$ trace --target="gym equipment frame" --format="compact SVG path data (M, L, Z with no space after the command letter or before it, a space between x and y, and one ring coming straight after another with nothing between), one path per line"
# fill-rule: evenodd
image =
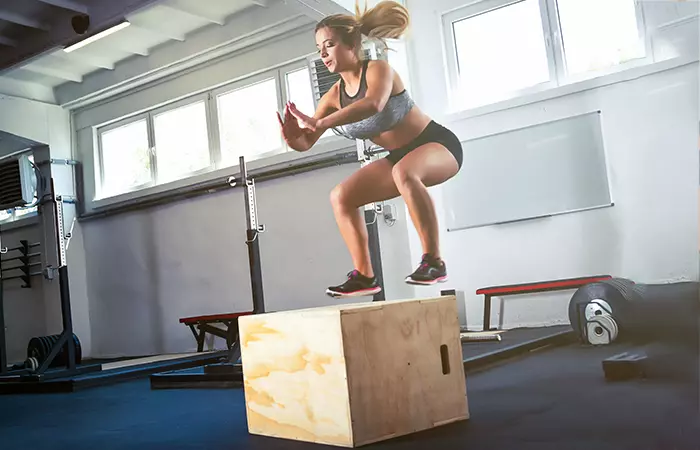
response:
M246 243L248 247L253 306L252 311L186 318L180 320L192 329L198 344L198 351L202 350L203 339L206 332L219 336L226 335L229 354L218 363L206 365L202 368L156 373L150 376L152 389L184 388L218 388L239 387L242 382L242 372L240 362L240 345L237 319L241 316L265 312L262 271L259 247L260 236L265 230L264 225L258 223L255 181L258 176L249 175L244 157L240 157L239 162L241 172L239 178L231 177L227 180L231 187L244 186L246 214ZM379 250L378 225L374 219L374 224L367 227L370 232L370 251L373 264L377 273L381 275L381 259ZM226 323L227 331L217 329L214 332L208 322ZM382 292L374 296L374 301L384 300L383 288ZM275 172L275 177L289 175L283 170ZM264 179L267 175L263 173L259 176Z

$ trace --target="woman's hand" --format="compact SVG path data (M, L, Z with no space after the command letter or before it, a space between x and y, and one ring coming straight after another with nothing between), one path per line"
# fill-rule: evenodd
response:
M287 107L293 116L297 119L299 126L300 126L311 131L315 131L319 128L321 128L321 121L312 117L306 115L297 109L295 104L291 102L288 102Z
M300 127L296 118L292 114L290 110L290 105L289 103L285 106L284 119L280 116L279 112L276 113L280 126L282 135L288 146L298 151L305 151L309 148L304 129Z

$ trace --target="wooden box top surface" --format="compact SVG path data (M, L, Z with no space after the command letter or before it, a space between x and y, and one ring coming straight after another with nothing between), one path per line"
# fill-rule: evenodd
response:
M456 300L456 295L444 295L446 296L407 299L389 300L377 302L368 301L370 302L322 306L310 308L278 311L240 317L239 322L259 320L262 317L266 317L282 315L300 315L304 316L331 315L359 313L383 309L410 303L428 303L444 301L445 302L451 302Z

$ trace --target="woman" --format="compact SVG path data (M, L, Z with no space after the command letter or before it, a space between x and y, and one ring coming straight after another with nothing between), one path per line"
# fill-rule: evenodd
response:
M372 38L399 38L405 31L409 22L408 12L402 5L391 1L384 1L361 14L356 6L356 15L331 15L320 21L315 28L316 45L328 71L340 74L340 79L320 100L313 117L303 114L292 102L286 105L283 118L277 113L283 136L289 146L298 151L308 151L328 128L341 126L353 138L370 140L389 152L387 156L365 166L335 187L331 194L331 203L340 232L349 250L354 266L345 283L329 287L326 292L331 296L346 297L375 294L381 290L371 266L366 225L360 208L365 204L387 200L400 196L404 199L420 238L424 254L418 268L404 280L409 284L428 285L447 280L446 266L440 255L438 225L433 202L426 188L442 183L456 175L462 165L462 148L459 140L452 132L433 121L414 104L397 73L384 61L363 61L361 41L363 35Z

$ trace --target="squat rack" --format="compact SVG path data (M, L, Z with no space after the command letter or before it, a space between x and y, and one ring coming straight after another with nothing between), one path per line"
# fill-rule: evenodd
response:
M38 205L40 209L44 234L44 250L45 268L39 272L30 272L31 268L42 263L29 263L29 257L42 256L42 252L29 254L29 248L41 245L37 243L33 244L23 241L21 247L3 248L0 234L0 253L5 254L19 249L23 255L4 261L19 260L24 265L4 270L0 269L0 383L10 388L17 383L27 384L38 383L48 380L73 376L101 370L101 366L97 365L76 366L76 343L74 338L70 298L68 267L66 256L66 236L63 223L63 209L64 197L56 195L53 178L49 178L48 193L37 189ZM25 367L10 369L7 364L4 307L4 278L2 272L19 268L24 274L5 278L8 280L18 278L22 279L26 283L21 287L31 287L31 277L41 275L48 280L58 278L62 320L62 330L57 339L52 342L47 356L41 361L29 357L25 363ZM64 369L50 369L62 350L66 352ZM54 246L47 245L48 242L54 242Z
M151 389L194 388L225 388L238 386L242 381L242 369L240 363L240 341L237 320L239 316L265 313L262 271L259 247L260 235L266 228L258 222L255 188L256 176L250 176L246 166L245 157L239 157L240 177L230 176L227 181L231 187L244 186L246 217L246 243L248 248L253 307L252 311L238 314L226 314L231 320L227 334L232 337L227 356L218 363L206 365L202 368L193 368L155 373L150 376ZM385 301L379 244L378 225L376 218L378 211L374 204L365 206L365 216L369 237L370 252L372 264L382 290L373 296L373 301ZM358 141L355 162L359 161L363 166L369 163L372 154L365 150L363 142ZM285 175L279 172L274 177Z

